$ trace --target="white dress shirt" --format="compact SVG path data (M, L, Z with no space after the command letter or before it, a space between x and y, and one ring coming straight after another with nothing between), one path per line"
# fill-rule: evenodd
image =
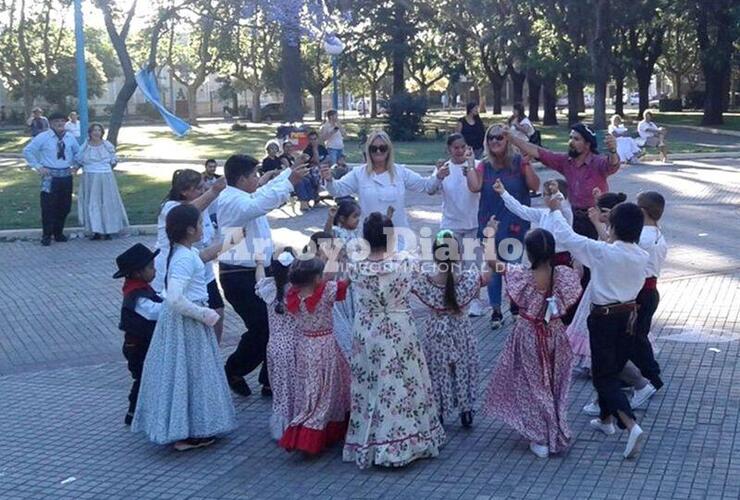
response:
M577 260L590 268L591 276L590 286L591 290L591 300L593 304L601 305L634 301L643 286L645 278L645 271L649 258L648 253L636 244L619 241L612 243L593 240L575 233L560 212L556 210L551 217L553 224L553 233L556 240Z
M156 302L150 299L144 297L140 297L136 300L135 307L135 313L150 321L158 321L160 312L163 306L163 302Z
M29 166L35 170L39 168L44 167L51 169L66 169L74 166L75 159L80 147L78 142L72 134L65 132L61 139L64 144L64 158L58 158L57 151L57 144L59 139L54 130L50 129L36 135L23 149L23 154Z
M450 173L439 184L443 199L442 206L442 218L439 229L447 229L461 231L478 229L478 207L480 199L480 193L471 192L467 184L467 179L463 173L464 164L457 164L450 161L446 163L449 167ZM438 173L435 168L434 177ZM471 166L470 170L476 168Z
M654 123L643 120L638 123L637 130L640 137L644 139L647 139L654 136L658 134L660 128Z
M504 192L502 198L507 209L515 215L523 219L538 225L538 227L553 233L553 212L548 208L533 208L522 204L508 192ZM561 202L562 214L565 218L568 224L572 226L573 216L572 210L567 200ZM562 252L567 250L558 242L557 238L555 239L556 247L556 252Z
M389 206L393 207L395 211L393 217L394 227L409 228L405 202L405 191L432 193L438 189L441 182L436 176L423 177L402 165L396 164L393 179L387 171L381 174L377 174L372 171L368 174L366 165L357 166L340 179L327 182L326 186L329 193L335 197L358 195L361 212L363 218L374 212L385 214Z
M274 248L271 236L271 229L266 215L274 209L278 208L290 198L293 186L289 179L292 169L285 169L282 173L253 193L248 193L232 186L227 186L219 195L217 218L220 233L225 241L234 229L244 229L245 237L243 241L230 250L220 255L218 260L222 263L247 267L256 267L255 256L255 250L263 257L265 262L270 262Z
M667 256L667 244L662 233L658 227L645 225L642 230L639 242L639 246L649 254L649 258L646 270L645 278L655 277L659 277L661 272L662 266Z

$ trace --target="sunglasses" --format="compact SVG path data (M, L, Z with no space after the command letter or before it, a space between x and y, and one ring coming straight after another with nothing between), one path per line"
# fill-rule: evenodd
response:
M487 138L488 141L494 141L492 140L501 141L505 140L503 135L488 135Z
M370 154L383 153L389 152L388 151L388 146L386 145L378 145L380 146L370 145L368 149Z

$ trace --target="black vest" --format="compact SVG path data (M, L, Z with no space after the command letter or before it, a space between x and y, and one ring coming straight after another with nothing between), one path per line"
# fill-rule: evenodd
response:
M119 328L128 334L150 341L156 325L156 321L150 321L136 313L135 309L138 298L145 298L161 304L162 300L151 287L137 289L125 295L124 294L123 304L121 310L121 316Z

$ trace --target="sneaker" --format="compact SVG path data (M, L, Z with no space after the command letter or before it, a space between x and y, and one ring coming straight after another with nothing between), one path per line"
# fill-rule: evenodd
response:
M229 386L233 392L244 397L251 395L251 390L246 382L243 377L235 376L230 375L226 370L226 375L227 381Z
M615 427L613 423L604 424L601 420L597 418L598 419L592 419L589 424L592 429L599 431L607 435L613 435L616 431Z
M546 446L535 443L536 442L530 442L529 449L539 458L548 458L549 454L549 448Z
M646 386L639 390L635 390L632 398L630 404L632 409L640 408L641 407L648 402L649 399L655 394L657 390L652 384L648 383Z
M208 438L189 438L175 443L174 448L177 451L185 451L197 448L206 447L214 443L216 438L210 437Z
M474 317L479 317L485 314L486 307L483 302L479 299L472 299L469 309L469 316Z
M590 416L599 416L600 414L600 407L598 403L598 401L593 401L582 408L583 413Z
M639 425L635 424L631 430L629 434L627 444L623 455L625 459L635 458L639 453L643 442L646 436Z
M503 319L503 317L500 311L501 310L494 309L491 316L491 330L495 330L501 327Z

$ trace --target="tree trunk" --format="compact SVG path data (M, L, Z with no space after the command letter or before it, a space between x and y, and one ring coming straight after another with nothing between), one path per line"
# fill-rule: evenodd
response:
M478 98L479 109L481 114L487 112L487 101L485 92L484 88L485 82L481 84L476 83L476 88L478 93L479 99Z
M540 92L542 85L541 80L535 75L533 71L527 73L528 95L529 107L528 116L531 122L539 122L539 114Z
M407 54L408 43L406 35L406 11L404 2L396 2L395 7L395 18L396 22L392 37L392 64L393 86L393 95L405 92L405 78L404 74L405 66L404 64Z
M493 97L493 114L498 115L502 114L502 99L503 79L494 79L490 81Z
M643 66L636 69L635 72L638 83L639 99L639 109L638 113L639 117L642 117L643 113L649 106L649 88L652 72L649 68Z
M197 124L198 113L197 106L197 94L198 86L192 85L188 85L187 88L188 114L188 120L190 124L196 126Z
M594 84L594 103L593 126L596 130L604 130L607 128L606 105L607 80L599 77Z
M582 93L582 84L575 78L564 78L565 82L566 80L568 103L568 125L571 126L579 121L579 88Z
M252 114L251 121L259 123L262 119L261 114L261 106L260 102L261 92L259 89L252 89Z
M300 43L299 36L284 32L282 37L281 46L282 46L281 69L282 88L284 96L284 111L286 120L290 122L299 122L303 120L303 112L302 93L303 87L302 76L302 63L300 51Z
M23 94L24 116L24 123L27 118L31 116L34 102L34 98L30 83L31 83L31 78L25 78L23 84Z
M377 118L377 90L378 86L377 82L373 82L370 86L370 96L371 100L370 105L370 118Z
M578 111L582 113L586 111L585 101L584 88L582 81L579 81L579 84L576 90L577 92L577 97Z
M509 74L511 78L512 83L513 97L513 103L523 103L523 94L524 84L526 76L524 72L518 73L514 71L513 67L509 66Z
M612 57L611 45L609 8L610 4L609 0L597 0L595 7L595 18L592 24L593 30L589 42L589 54L594 84L594 90L593 105L594 109L593 120L593 125L596 130L603 130L607 128L606 107L607 88L609 77L609 69Z
M118 135L123 122L128 102L134 93L137 87L137 82L133 79L126 78L124 84L119 91L112 109L108 130L105 138L114 145L117 145Z
M704 69L705 87L704 110L701 125L705 126L710 125L721 125L724 123L723 118L725 79L725 75L720 72L714 71L706 67Z
M232 105L234 112L234 117L239 116L239 109L238 92L234 91L232 95Z
M558 125L556 104L557 106L556 83L556 78L552 76L543 79L543 106L544 110L543 125Z
M312 96L314 101L314 119L319 122L322 121L322 93L320 90L317 92L312 92Z
M681 99L682 94L681 91L681 85L682 75L676 72L671 75L671 77L673 88L673 97L676 99Z
M615 75L615 103L614 101L615 109L615 113L623 118L624 118L624 78L623 74L619 75Z

